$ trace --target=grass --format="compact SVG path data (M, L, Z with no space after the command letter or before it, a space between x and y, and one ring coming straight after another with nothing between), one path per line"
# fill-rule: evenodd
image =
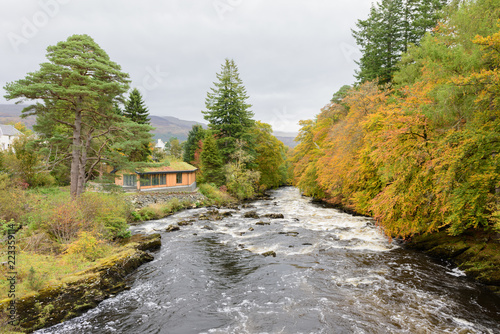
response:
M87 259L79 254L63 254L54 256L53 254L39 254L21 251L16 254L16 263L15 272L17 273L16 280L16 298L20 298L24 296L39 291L42 287L58 284L67 276L84 270L96 264L96 262ZM5 279L0 281L0 300L7 298L9 289L9 282ZM8 277L8 270L7 266L0 266L0 277ZM106 248L103 257L113 254L118 250L110 246ZM2 259L7 259L7 255L5 251L1 253Z

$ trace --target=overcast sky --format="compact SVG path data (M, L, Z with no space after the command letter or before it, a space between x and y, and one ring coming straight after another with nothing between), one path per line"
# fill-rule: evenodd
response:
M276 131L298 131L298 120L313 118L342 85L354 83L355 60L361 56L350 33L356 21L367 17L372 0L166 0L160 1L110 0L0 0L1 56L0 85L23 78L29 72L39 70L39 64L45 60L46 48L74 34L89 34L132 79L131 86L139 88L152 115L176 117L189 120L204 121L201 112L205 106L205 98L225 58L234 59L246 88L255 118L271 124ZM3 98L5 92L2 87L0 103L14 103Z

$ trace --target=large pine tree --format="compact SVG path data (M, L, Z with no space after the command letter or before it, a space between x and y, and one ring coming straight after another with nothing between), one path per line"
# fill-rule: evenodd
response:
M236 149L236 144L237 140L242 140L246 142L248 151L252 151L253 142L250 130L254 126L253 113L250 109L251 105L246 102L248 98L245 88L239 76L238 69L233 60L226 59L224 64L221 67L221 72L217 74L218 82L214 82L214 86L207 95L206 102L206 111L202 111L206 120L209 121L209 127L216 136L219 149L227 162L230 156Z
M445 4L447 0L383 0L372 7L368 19L360 20L356 23L357 29L352 31L354 37L362 52L362 56L358 62L360 68L356 75L360 83L377 79L380 85L390 84L397 67L397 63L410 44L418 44L423 35L435 26L439 15L439 11Z
M47 48L47 62L41 63L39 71L28 73L24 79L8 83L5 87L7 99L25 99L39 101L22 111L24 116L37 115L37 124L44 124L53 128L58 136L64 158L71 161L70 190L73 198L85 191L85 182L92 176L92 172L101 162L114 160L113 154L121 144L138 138L148 126L133 124L114 112L114 104L121 99L121 95L128 89L128 74L122 72L120 66L112 61L103 49L88 35L73 35L66 40Z

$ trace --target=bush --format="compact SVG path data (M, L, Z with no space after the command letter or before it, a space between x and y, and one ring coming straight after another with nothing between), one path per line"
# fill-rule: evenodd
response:
M71 255L78 257L82 257L90 261L95 261L95 260L104 256L106 251L105 242L97 238L89 232L83 231L78 233L78 239L72 242L68 247L65 253Z
M207 184L202 184L199 186L199 190L207 199L205 205L226 205L237 201L227 193L220 190L215 185Z

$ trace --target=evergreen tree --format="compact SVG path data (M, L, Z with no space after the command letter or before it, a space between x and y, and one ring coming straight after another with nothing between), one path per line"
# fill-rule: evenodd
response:
M188 163L192 163L195 159L195 153L198 148L199 141L204 139L206 132L201 125L193 125L192 129L189 132L187 140L184 144L183 155L183 161Z
M138 124L143 124L150 125L149 112L142 98L142 96L137 88L134 88L130 93L128 99L125 104L125 108L122 112L116 105L115 108L116 112L121 114L134 122ZM141 143L138 147L131 151L129 155L129 159L134 162L146 162L152 154L152 148L149 141Z
M245 101L249 98L246 94L246 90L238 73L238 69L233 60L226 59L225 64L221 66L221 72L217 74L218 82L214 82L214 88L207 94L206 103L206 111L202 111L206 120L209 121L209 127L213 132L217 139L217 143L220 150L226 161L229 161L231 155L236 149L236 140L244 140L247 144L246 150L252 153L254 144L250 130L254 126L253 113L250 109L251 105Z
M117 146L141 138L142 130L149 131L143 127L139 129L114 112L114 103L120 100L122 95L128 88L128 75L122 72L119 65L111 61L105 51L101 48L87 35L72 35L67 40L47 48L47 62L41 63L39 71L28 73L24 79L9 83L5 87L7 99L21 98L41 101L23 110L24 116L37 115L37 122L46 122L54 132L60 135L61 143L59 147L64 148L65 158L71 160L71 185L70 190L73 197L80 195L85 190L85 182L92 176L92 172L106 156L111 159Z
M125 109L123 111L123 115L127 117L133 121L139 124L150 124L149 112L143 100L142 96L137 88L134 88L130 93L125 105Z
M361 83L378 79L379 85L390 84L402 54L407 51L409 45L414 44L418 45L424 34L435 26L439 15L439 11L445 4L446 0L383 0L375 6L372 6L369 16L366 20L360 20L356 23L357 29L352 31L357 43L361 47L362 56L358 62L360 68L357 72L356 77Z
M201 172L203 181L207 183L213 183L218 186L222 185L224 181L223 164L223 160L221 155L218 149L216 141L213 135L209 133L203 142L203 150L200 157L201 163Z

